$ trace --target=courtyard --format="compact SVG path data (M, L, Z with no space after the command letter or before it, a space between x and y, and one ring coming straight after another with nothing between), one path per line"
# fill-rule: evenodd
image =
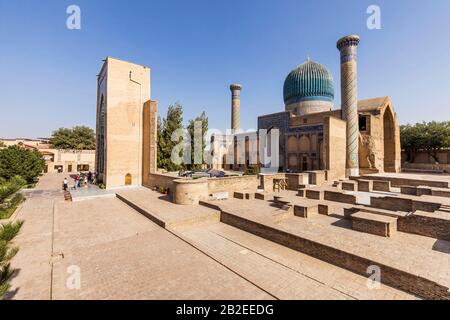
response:
M208 201L214 206L194 205L181 206L168 201L164 195L143 187L130 189L117 190L117 197L107 195L72 202L64 200L61 182L64 176L60 174L46 174L41 179L35 190L27 193L27 200L11 219L22 219L26 223L14 243L21 248L12 264L17 270L8 299L420 299L416 295L382 284L380 288L368 288L367 277L272 241L229 223L221 222L220 211L213 207L218 204L222 210L306 238L345 250L352 250L353 254L374 259L398 269L413 267L429 269L415 271L443 284L448 284L450 259L450 242L402 233L393 240L351 230L342 217L318 215L305 219L294 216L281 217L285 211L265 201L232 199L221 201ZM74 270L79 270L80 282L79 288L73 288L69 283ZM284 190L283 195L286 199L301 199L292 192Z

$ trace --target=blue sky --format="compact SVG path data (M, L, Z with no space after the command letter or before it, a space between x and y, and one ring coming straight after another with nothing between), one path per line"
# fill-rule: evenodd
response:
M26 137L49 136L54 128L78 125L95 126L96 78L104 58L108 55L146 65L152 69L152 98L159 101L160 114L164 115L169 104L179 101L183 105L185 121L205 110L210 120L210 127L225 130L230 124L230 83L237 82L243 85L241 100L241 128L256 128L257 115L283 111L282 87L286 75L309 55L312 59L327 66L335 78L335 105L340 106L339 67L339 54L335 46L336 40L343 35L357 33L361 38L359 53L359 99L390 95L401 123L450 119L450 0L416 1L345 0L313 1L258 1L214 0L168 1L44 0L38 1L0 0L0 137ZM81 30L67 30L66 25L66 7L76 3L81 9ZM366 28L367 7L372 4L380 5L382 30L370 30Z

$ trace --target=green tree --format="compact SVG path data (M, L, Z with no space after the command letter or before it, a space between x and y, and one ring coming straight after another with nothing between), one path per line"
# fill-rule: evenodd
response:
M182 106L178 103L173 104L175 105L170 105L168 109L166 117L158 122L162 122L161 128L158 132L158 160L160 167L168 171L176 171L181 170L184 166L181 164L174 164L171 160L172 151L176 145L183 141L182 137L177 141L172 141L172 135L176 130L184 128L182 124L183 118L183 113ZM183 154L182 150L181 149L179 155L181 158Z
M2 148L6 146L3 141L0 141L0 148Z
M34 183L43 170L45 165L45 162L40 152L35 149L32 150L24 148L20 146L11 146L6 148L0 149L0 177L7 180L11 179L15 176L21 176L28 183Z
M60 128L54 131L50 139L50 143L53 148L59 149L90 150L95 150L95 145L96 139L94 130L88 127L84 126L76 126L72 128Z
M206 134L208 130L208 118L203 110L200 116L199 116L194 119L189 120L188 127L187 125L187 130L191 138L191 163L186 166L191 170L198 170L202 169L204 162L205 164L204 154L205 144L205 140ZM202 133L201 148L201 163L194 163L194 154L195 150L194 146L195 132L195 123L198 122L201 126Z
M19 221L15 223L9 223L0 225L0 300L4 299L5 295L8 291L10 287L9 281L14 276L15 270L11 268L10 261L15 256L18 251L18 247L11 246L11 241L16 237L20 230L23 224L23 221Z
M401 144L407 155L407 161L414 162L414 158L416 153L421 150L426 151L437 163L438 159L438 152L443 149L450 147L450 122L439 122L433 121L431 122L416 123L415 125L406 124L400 127L400 132Z

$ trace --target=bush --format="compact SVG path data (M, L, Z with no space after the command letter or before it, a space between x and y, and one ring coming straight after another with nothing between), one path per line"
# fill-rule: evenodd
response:
M4 224L0 226L0 300L2 300L10 287L9 282L14 274L15 270L11 268L10 263L11 259L15 256L18 251L18 247L13 247L10 242L16 237L20 230L23 224L23 221L19 221L15 223L10 223Z
M22 194L18 193L16 193L11 199L7 200L4 204L0 205L0 219L8 219L14 213L20 203L21 204L25 199L25 198Z
M19 190L25 185L26 185L26 181L20 176L14 176L13 178L8 181L1 183L0 181L0 204L7 198Z
M245 171L244 174L245 175L258 175L260 171L258 166L248 166Z

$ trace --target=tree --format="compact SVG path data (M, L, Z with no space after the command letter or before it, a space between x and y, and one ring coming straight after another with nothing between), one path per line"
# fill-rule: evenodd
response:
M164 149L165 151L165 142L163 139L163 121L160 116L158 116L157 125L157 167L159 168L163 168L165 164L164 160L165 158Z
M0 141L0 148L6 147L6 146L3 141Z
M200 116L196 117L196 118L189 121L187 128L187 130L191 138L191 164L186 166L191 170L198 170L202 169L203 165L205 162L204 156L205 142L205 137L208 130L208 118L203 110ZM194 144L195 136L195 123L198 122L201 127L201 133L202 137L201 144L201 163L195 163L195 159L194 155L195 149L195 142Z
M15 146L11 146L0 150L0 177L7 180L11 179L15 176L20 176L28 182L26 183L33 183L43 170L45 165L45 162L40 152L35 149L30 150L17 145Z
M162 123L160 131L158 131L158 148L159 156L158 154L159 165L164 169L168 171L177 171L183 168L183 164L175 164L171 159L172 151L176 145L182 141L182 137L177 141L172 141L172 135L176 130L184 128L182 124L183 118L182 116L183 112L182 107L178 102L173 105L170 105L167 112L166 118L162 119ZM183 157L183 153L181 149L179 156Z
M437 163L438 159L438 152L443 149L450 147L450 122L439 122L434 121L430 122L417 123L414 125L407 124L400 127L400 132L401 144L407 155L407 162L414 162L414 158L416 153L421 150L426 151Z
M53 132L50 139L50 143L52 147L57 149L90 150L95 150L95 143L96 139L94 130L88 127L84 126L76 126L72 128L60 128Z
M15 256L19 248L11 246L11 241L16 237L20 230L23 224L23 221L19 221L14 223L9 223L0 225L0 300L4 299L5 295L8 291L10 287L9 281L14 274L15 270L11 268L10 263L11 259Z

